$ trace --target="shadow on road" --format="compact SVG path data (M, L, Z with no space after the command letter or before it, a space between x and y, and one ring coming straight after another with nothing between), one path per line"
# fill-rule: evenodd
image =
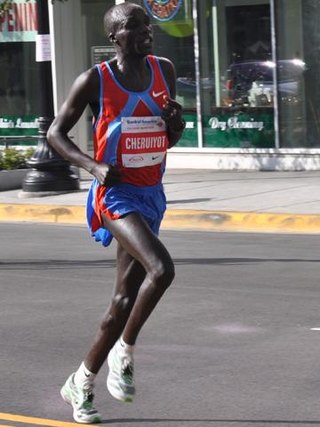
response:
M0 270L45 270L64 269L75 268L79 269L96 268L116 268L116 261L114 260L103 259L99 260L72 260L42 259L40 260L28 260L18 261L8 260L0 261ZM320 263L320 259L277 258L253 258L248 258L178 258L174 259L175 266L176 265L236 265L260 263Z
M298 262L305 263L309 262L312 263L319 263L320 259L308 259L286 258L253 258L248 258L189 258L174 259L174 263L177 265L206 265L215 264L222 265L220 264L233 265L237 265L246 264L275 262L284 263L300 263Z
M104 259L100 260L70 260L43 259L39 260L7 261L0 261L0 270L47 270L77 268L75 269L100 268L115 268L116 264L115 260L108 260Z
M189 199L173 200L169 200L168 199L167 204L175 204L192 203L196 203L209 201L212 199L210 198L200 198L196 199L192 198L194 199Z

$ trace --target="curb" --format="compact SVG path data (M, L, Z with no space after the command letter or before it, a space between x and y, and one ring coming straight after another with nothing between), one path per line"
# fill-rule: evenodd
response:
M255 232L316 234L320 234L320 215L310 214L261 213L249 212L240 212L167 209L161 228L164 229L172 229L204 231ZM85 206L51 205L5 204L0 204L0 222L33 222L67 224L86 224Z
M64 224L85 224L85 206L51 205L19 204L0 204L0 221L14 222L18 221L27 222L59 223Z
M219 211L214 211L168 210L162 224L162 228L173 228L209 231L249 232L276 233L320 234L320 215L302 214L268 213Z

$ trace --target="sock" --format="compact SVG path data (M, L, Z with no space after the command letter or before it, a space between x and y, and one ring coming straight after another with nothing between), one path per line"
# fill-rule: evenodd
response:
M132 354L134 350L134 346L132 345L130 345L124 342L122 335L119 340L119 347L117 348L121 349L119 350L125 354Z
M83 361L75 374L74 378L74 382L79 385L92 385L95 379L96 375L87 369Z

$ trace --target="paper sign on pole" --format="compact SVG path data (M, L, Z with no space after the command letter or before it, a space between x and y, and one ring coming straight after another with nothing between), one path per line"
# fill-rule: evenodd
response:
M50 38L50 34L37 34L36 39L36 62L40 62L51 61L51 49Z

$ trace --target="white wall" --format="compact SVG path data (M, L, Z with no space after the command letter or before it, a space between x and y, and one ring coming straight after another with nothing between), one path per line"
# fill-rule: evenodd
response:
M85 36L82 26L81 8L79 0L69 0L65 2L56 1L53 5L49 0L50 29L52 41L52 61L54 105L56 114L70 90L72 84L76 77L84 71L86 67L84 58L85 52L83 47L86 46L83 39ZM85 113L78 123L70 133L76 144L86 152L87 137Z

